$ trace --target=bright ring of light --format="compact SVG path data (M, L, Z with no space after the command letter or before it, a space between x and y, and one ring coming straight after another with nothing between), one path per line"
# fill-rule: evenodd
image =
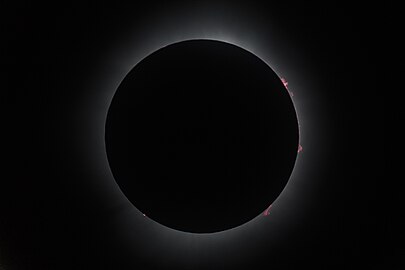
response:
M265 240L277 242L294 222L296 217L291 209L298 209L295 200L300 196L298 187L304 177L301 173L299 178L297 173L303 170L302 157L298 157L289 181L281 194L272 205L271 213L267 216L260 215L244 225L225 231L209 234L195 234L182 232L171 229L157 223L143 216L125 197L119 189L110 172L106 155L104 140L104 127L108 109L114 93L127 73L142 59L151 53L167 45L174 43L192 39L211 39L233 44L253 53L269 65L281 78L286 77L290 83L290 90L294 93L293 100L298 117L300 128L300 143L305 147L307 143L302 127L307 125L307 120L301 107L301 101L303 90L294 86L294 72L288 73L288 67L283 65L281 60L282 50L271 49L271 41L263 38L267 32L266 28L258 27L248 35L242 36L239 29L244 29L243 16L233 15L238 17L239 24L226 23L226 18L214 19L203 14L199 17L194 15L192 23L186 19L180 19L169 24L163 17L155 28L151 26L147 33L136 31L132 36L138 38L133 40L129 37L123 38L123 42L113 48L108 57L104 57L93 74L97 81L89 82L89 89L79 112L83 116L81 121L86 131L84 135L88 137L86 148L77 149L98 180L97 184L101 192L112 194L108 203L122 205L121 211L112 213L111 217L117 229L117 236L129 249L144 253L145 257L155 261L157 257L161 263L190 265L197 258L201 258L201 254L213 261L223 259L217 258L216 251L220 249L227 249L228 253L235 254L235 259L226 263L232 264L248 258L250 253L248 244L253 245L266 234ZM187 260L178 254L188 254ZM246 244L238 245L234 242L236 240ZM145 41L139 44L139 36ZM302 205L301 211L305 211Z

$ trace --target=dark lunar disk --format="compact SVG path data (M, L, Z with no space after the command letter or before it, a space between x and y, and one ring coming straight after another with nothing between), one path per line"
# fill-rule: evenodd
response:
M222 231L241 225L262 213L279 195L287 183L295 163L299 138L297 117L292 101L281 80L269 66L253 54L237 46L222 42L209 40L191 40L173 44L156 51L144 59L129 72L116 91L108 112L105 137L108 160L115 179L125 195L146 217L171 228L187 232L204 233Z

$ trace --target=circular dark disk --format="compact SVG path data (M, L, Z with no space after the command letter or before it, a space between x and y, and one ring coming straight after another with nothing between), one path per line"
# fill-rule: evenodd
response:
M205 233L221 231L241 225L262 213L279 195L287 183L295 164L299 136L297 117L292 101L281 80L271 68L254 54L234 45L214 40L189 40L167 46L146 57L130 71L120 85L114 96L107 115L105 137L108 160L115 179L124 194L146 216L165 226L186 232Z

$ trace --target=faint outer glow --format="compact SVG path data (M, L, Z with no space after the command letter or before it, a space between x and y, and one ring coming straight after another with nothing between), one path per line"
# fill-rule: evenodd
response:
M147 20L143 20L144 30L136 28L132 32L117 38L117 41L109 54L103 57L102 65L95 65L94 79L91 83L91 92L85 93L86 101L80 105L80 116L85 115L83 125L90 137L85 146L78 149L84 158L94 160L93 171L99 175L98 179L106 179L96 183L104 189L118 194L113 199L120 202L125 197L118 187L110 171L106 155L104 136L105 121L110 103L115 92L122 80L132 68L144 58L159 49L168 45L186 40L199 39L215 40L233 44L252 53L261 59L278 75L285 74L296 83L295 96L293 102L297 114L300 134L302 123L309 130L307 126L317 120L316 115L311 115L309 106L304 106L308 99L312 102L318 102L318 96L306 94L307 98L303 99L300 93L305 90L310 90L308 83L317 82L308 80L303 74L307 65L298 58L289 58L290 49L285 42L278 38L271 25L257 22L252 14L226 7L226 11L210 7L198 11L194 8L175 9L157 14L151 14ZM307 190L302 191L302 181L306 180L309 168L303 170L304 164L311 160L311 153L303 159L298 157L286 187L272 204L278 204L276 211L271 210L271 205L263 212L250 221L240 226L225 231L203 234L188 233L175 230L160 224L147 217L128 201L123 202L124 210L114 215L114 222L118 227L117 236L128 248L133 249L152 261L158 261L174 269L174 264L185 266L179 268L195 268L194 261L202 262L202 259L214 262L220 261L222 266L238 266L238 262L252 258L251 251L257 254L257 249L249 249L252 243L257 244L259 237L268 243L270 250L278 248L278 243L286 237L287 232L299 225L300 215L295 214L298 209L304 213L309 206L305 203L312 199ZM316 131L309 139L299 137L298 153L302 150L301 141L314 140L319 135ZM220 250L227 250L229 257L220 256ZM286 80L279 77L292 98L292 93L287 89ZM272 211L271 218L259 218L268 215ZM235 245L235 239L245 244ZM84 136L80 133L80 140ZM293 70L299 70L298 74Z
M263 216L268 216L270 212L271 207L273 206L271 205L263 212Z

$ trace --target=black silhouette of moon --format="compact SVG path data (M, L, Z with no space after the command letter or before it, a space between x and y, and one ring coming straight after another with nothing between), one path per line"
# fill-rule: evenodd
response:
M289 179L296 161L299 136L297 115L291 98L277 74L261 59L244 49L228 43L211 40L190 40L169 45L147 56L130 71L119 86L112 100L107 116L105 134L107 156L112 173L122 191L132 204L148 217L161 224L177 230L196 233L208 233L222 231L244 224L259 215L279 196Z

